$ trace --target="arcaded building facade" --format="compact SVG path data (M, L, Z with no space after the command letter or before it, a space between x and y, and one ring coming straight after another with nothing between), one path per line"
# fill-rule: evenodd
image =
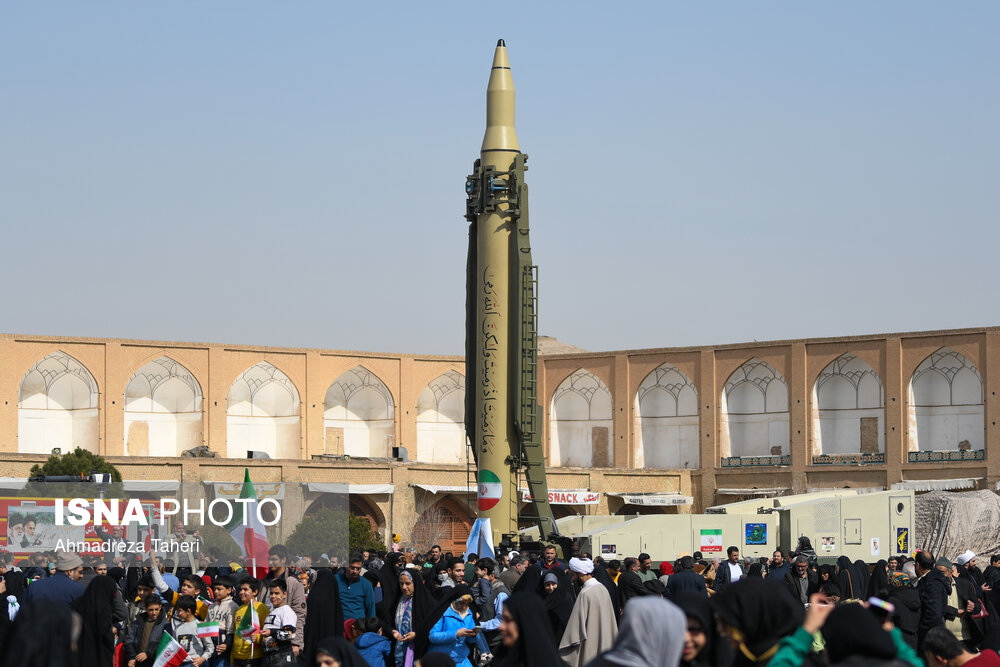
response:
M542 354L539 390L544 414L543 435L557 514L690 511L748 496L846 486L927 489L995 488L1000 481L996 395L1000 357L1000 328L975 329L595 353ZM112 459L127 479L217 483L237 481L246 466L305 514L322 504L323 483L350 483L352 509L384 531L415 540L459 541L468 523L468 471L463 418L465 382L463 358L191 343L5 335L0 336L0 449L8 476L16 477L57 448L84 447ZM217 458L178 458L193 448L206 448Z

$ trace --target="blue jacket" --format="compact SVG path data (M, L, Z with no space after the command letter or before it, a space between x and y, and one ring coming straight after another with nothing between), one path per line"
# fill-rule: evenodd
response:
M71 580L65 573L57 572L53 576L33 582L27 588L23 602L45 600L64 604L68 606L83 594L85 588L81 583Z
M384 657L388 655L390 651L390 642L386 637L372 632L366 632L356 639L354 646L366 661L370 667L384 667L385 663Z
M470 629L475 627L475 620L470 610L463 620L450 605L441 618L432 628L429 634L429 645L428 652L440 652L449 654L455 663L456 667L472 667L468 657L470 653L470 646L476 643L475 637L457 637L456 633L462 627Z
M356 582L347 582L342 571L336 577L340 594L341 606L344 620L374 617L375 613L374 591L372 585L363 576Z

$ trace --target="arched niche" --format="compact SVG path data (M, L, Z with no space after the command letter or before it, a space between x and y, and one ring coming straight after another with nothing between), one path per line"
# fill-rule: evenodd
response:
M783 457L789 455L789 413L787 385L781 375L768 363L754 358L745 362L731 374L724 386L721 398L720 441L723 458L741 459L765 457L762 463L784 463Z
M18 408L18 453L50 453L55 448L60 448L64 453L80 447L95 453L99 452L99 392L97 383L90 371L79 361L62 351L56 351L35 363L27 372L20 384Z
M912 458L915 452L964 452L963 456L978 459L983 458L984 442L984 391L982 378L977 366L961 354L945 346L928 357L914 370L909 385L908 426L908 447Z
M584 369L579 369L566 378L554 392L551 405L549 458L552 466L583 467L610 467L614 464L613 445L613 397L605 383L593 373Z
M125 454L135 456L179 456L183 451L203 444L202 391L200 384L187 368L166 355L145 364L133 374L126 387L124 415L125 433Z
M391 393L383 381L363 366L357 366L337 377L328 389L324 400L325 454L344 454L361 457L389 457L394 443L394 402Z
M448 371L430 382L422 391L418 398L417 409L417 460L434 463L464 463L467 457L466 434L464 422L465 386L465 377L456 371Z
M850 354L844 354L831 362L822 370L812 387L813 456L842 457L862 454L871 457L873 462L885 451L884 422L884 389L878 373L866 362Z
M294 384L286 374L269 362L263 361L252 366L239 376L230 387L227 403L227 456L234 458L245 458L248 451L263 451L272 458L295 459L300 458L300 395Z
M640 384L635 397L636 443L633 464L635 468L699 468L699 445L698 392L690 378L673 365L665 363L652 371Z

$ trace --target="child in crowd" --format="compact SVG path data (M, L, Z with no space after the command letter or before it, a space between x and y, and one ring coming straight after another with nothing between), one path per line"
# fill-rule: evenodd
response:
M138 613L132 622L126 645L127 663L128 667L149 667L153 665L161 638L168 626L161 599L155 593L149 592L140 603L143 610Z
M232 598L234 587L233 581L227 576L220 576L215 579L212 586L215 600L215 604L208 608L208 621L218 623L219 627L219 635L215 643L215 648L213 656L209 661L210 667L223 667L230 664L230 659L233 643L233 637L235 629L235 615L239 606Z
M262 643L263 639L259 630L262 622L270 614L270 610L265 603L256 601L260 586L259 580L251 577L243 581L238 588L238 594L242 605L234 615L235 630L233 637L233 647L231 653L231 664L235 667L259 667L264 654ZM256 623L257 630L253 629Z
M370 667L385 667L385 657L389 655L391 645L388 639L383 636L381 620L377 616L364 619L358 619L354 626L363 632L355 640L354 645L365 659Z
M198 630L198 620L196 615L197 601L189 595L183 595L175 603L173 607L173 616L171 621L170 632L187 654L187 658L181 664L199 667L208 661L214 651L214 644L211 639L199 637Z
M269 598L271 605L271 609L264 622L261 634L264 639L264 647L265 651L264 662L265 667L276 667L280 665L294 665L297 660L292 645L295 634L297 619L295 612L287 605L287 584L285 579L278 578L270 582Z

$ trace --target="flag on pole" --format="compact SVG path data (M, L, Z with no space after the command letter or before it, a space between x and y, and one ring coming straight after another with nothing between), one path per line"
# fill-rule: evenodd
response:
M164 632L159 643L156 656L153 667L178 667L188 658L188 654L175 639L166 632Z
M226 527L232 538L241 549L245 560L249 560L254 569L267 567L269 545L264 527L258 515L258 505L255 491L251 481L248 469L245 469L245 476L240 495L240 500L251 499L251 502L239 503L232 520Z
M254 632L259 632L261 625L260 619L256 609L256 601L252 600L249 604L249 608L240 621L237 627L238 634L244 639L249 641Z
M202 623L199 623L197 633L198 637L202 638L209 637L219 637L220 633L220 624L217 622L206 622Z
M492 533L490 519L486 518L480 518L475 520L466 544L466 556L471 553L476 553L480 558L484 557L495 558L495 550L492 541Z

